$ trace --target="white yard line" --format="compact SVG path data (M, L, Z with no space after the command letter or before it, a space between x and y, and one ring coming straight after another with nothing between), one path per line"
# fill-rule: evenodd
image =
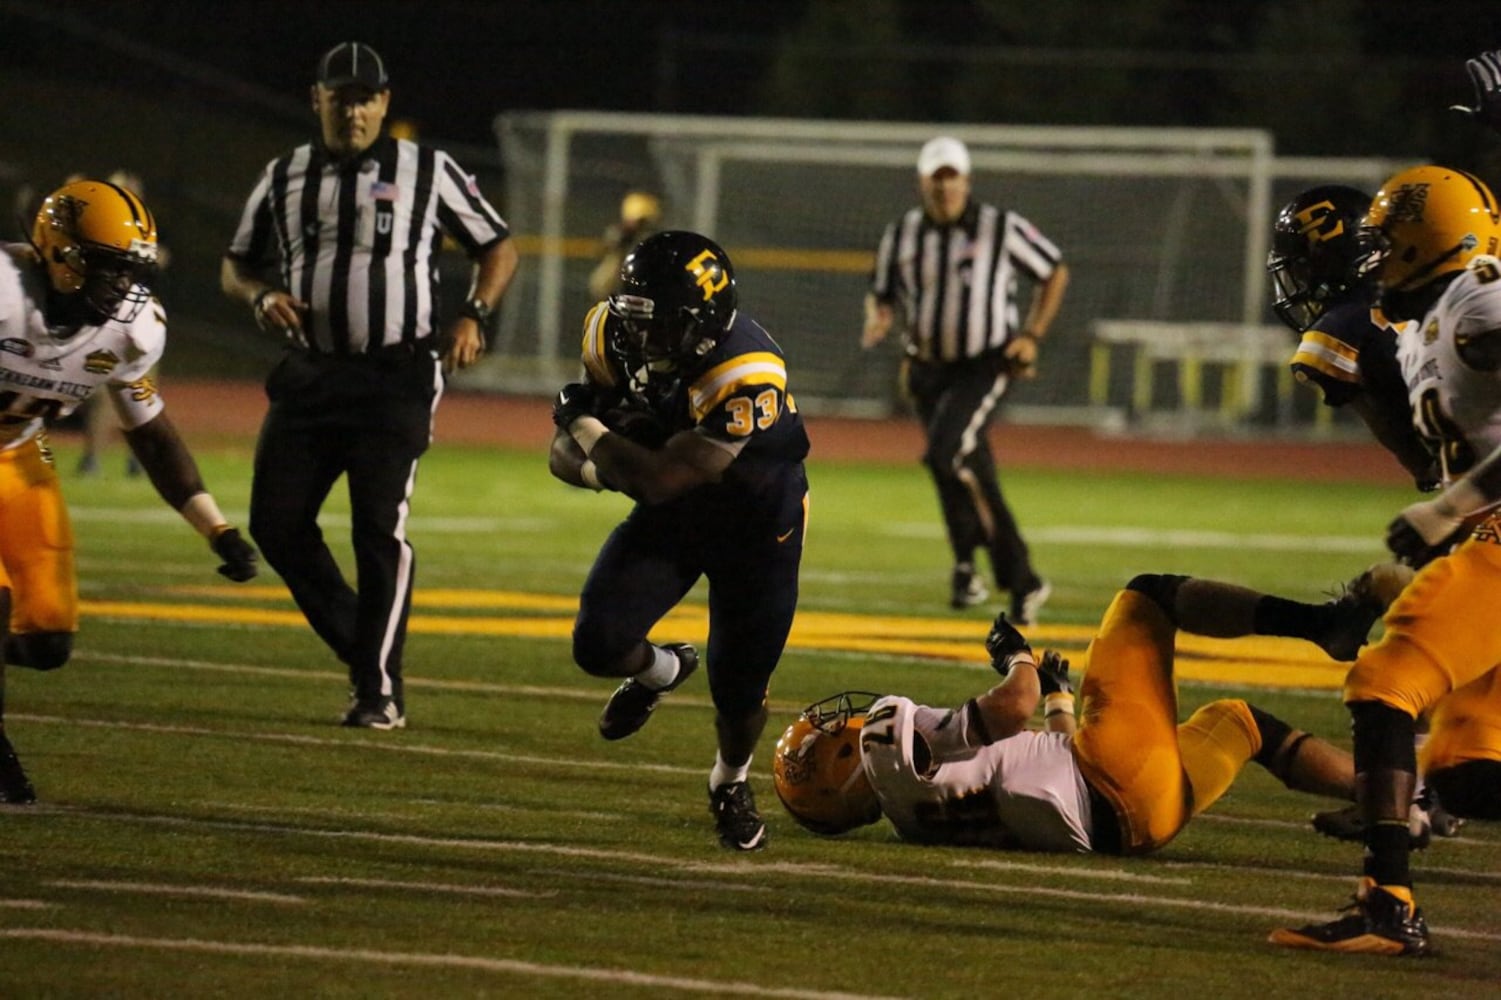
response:
M558 892L539 892L501 887L472 886L447 883L391 880L368 878L310 876L296 879L299 883L323 885L384 888L431 893L469 895L488 897L532 898L555 898Z
M1270 533L1240 533L1215 530L1173 529L1166 530L1121 526L1064 525L1030 528L1027 540L1057 545L1145 547L1149 548L1254 549L1268 551L1356 553L1381 554L1381 539L1372 535L1309 535ZM411 530L434 534L532 534L555 528L559 522L546 518L444 517L413 515L410 524ZM70 515L74 521L119 524L179 525L180 516L166 508L136 509L70 505ZM942 538L942 528L936 521L915 522L884 522L871 530L887 537L929 539ZM348 528L348 514L334 512L322 516L325 528ZM243 512L231 512L243 523Z
M775 862L767 865L753 859L712 863L674 856L542 842L501 841L478 838L438 837L357 830L310 829L278 824L211 820L150 814L113 813L94 814L87 810L66 810L67 814L115 822L126 821L158 826L239 831L286 837L293 836L450 849L587 859L689 872L765 877L770 874L783 874L799 878L816 877L870 885L892 885L949 891L959 890L1019 898L1051 898L1099 904L1171 909L1261 917L1279 921L1298 923L1327 918L1328 914L1294 909L1220 902L1201 898L1152 895L1138 892L1113 893L1035 885L1033 881L1011 883L880 873L827 864ZM1434 932L1450 938L1501 943L1501 934L1439 924Z
M223 739L239 742L252 741L293 745L325 747L435 757L498 761L515 764L529 764L569 769L610 770L685 775L702 775L705 769L635 762L623 762L594 759L544 757L491 751L457 749L395 741L402 738L383 733L368 734L373 739L339 739L287 733L252 733L177 725L77 719L22 713L7 713L7 719L40 724L52 724Z
M355 962L365 966L376 965L466 969L494 973L646 987L692 993L783 998L794 1000L891 1000L870 995L770 987L748 982L661 976L622 969L546 964L516 960L447 954L386 952L364 949L295 945L272 945L235 941L150 937L40 928L0 929L0 939L34 940L99 948L108 947L260 957Z
M210 886L101 880L82 880L62 879L48 881L42 884L59 888L82 889L122 893L224 899L281 904L300 905L309 902L305 897L270 892L241 890Z

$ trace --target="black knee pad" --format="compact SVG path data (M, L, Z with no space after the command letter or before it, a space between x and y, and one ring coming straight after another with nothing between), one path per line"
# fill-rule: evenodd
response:
M1489 760L1472 760L1430 772L1425 777L1426 782L1436 795L1441 805L1453 815L1463 818L1494 821L1501 820L1501 761Z
M1407 713L1377 701L1360 701L1349 704L1354 738L1354 763L1357 774L1367 774L1383 770L1416 772L1416 755L1414 747L1415 720Z
M1253 759L1280 778L1284 776L1288 764L1295 755L1296 746L1289 748L1289 752L1281 762L1280 768L1276 767L1278 751L1293 731L1291 727L1281 720L1248 703L1247 707L1256 725L1261 741L1261 748Z
M1182 575L1160 574L1139 574L1126 585L1126 589L1140 593L1154 602L1176 626L1177 622L1175 611L1177 591L1190 577Z
M53 670L62 667L70 659L73 641L72 633L63 632L8 635L4 644L4 661L8 664L43 671Z

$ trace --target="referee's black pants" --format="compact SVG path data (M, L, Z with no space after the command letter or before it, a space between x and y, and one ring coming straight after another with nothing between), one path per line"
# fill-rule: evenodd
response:
M344 356L289 352L267 378L266 389L270 404L257 444L250 504L250 530L268 563L280 574L314 631L347 666L356 698L393 697L403 704L402 659L414 572L414 552L405 534L418 461L431 442L433 418L444 384L435 354L424 348L394 348L377 354ZM326 543L317 518L332 487L341 474L347 476L356 582L351 588Z
M967 361L947 364L909 360L906 374L908 391L914 402L925 433L926 445L923 461L934 481L955 563L973 563L975 550L984 548L990 557L998 586L1015 594L1028 592L1041 585L1013 515L1003 498L987 433L1001 399L1010 383L1006 360L997 352Z

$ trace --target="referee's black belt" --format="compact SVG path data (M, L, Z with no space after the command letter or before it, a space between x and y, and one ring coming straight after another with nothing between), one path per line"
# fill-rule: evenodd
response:
M326 351L321 349L293 347L293 351L318 359L366 359L374 361L391 361L417 357L432 352L436 341L430 336L411 341L406 341L367 349L363 351L346 350L342 351Z

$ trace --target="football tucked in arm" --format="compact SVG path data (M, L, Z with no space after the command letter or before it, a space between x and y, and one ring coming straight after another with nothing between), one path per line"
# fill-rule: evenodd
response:
M641 446L653 449L661 447L673 433L672 429L655 414L644 408L627 404L621 404L605 408L599 417L609 430Z

